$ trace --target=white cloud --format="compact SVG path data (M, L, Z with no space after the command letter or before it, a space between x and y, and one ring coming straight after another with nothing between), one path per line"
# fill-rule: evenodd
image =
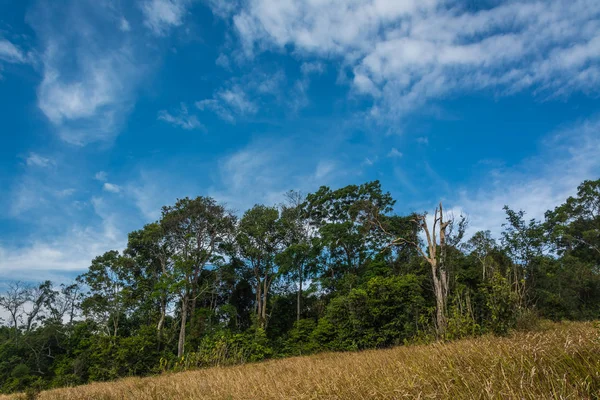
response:
M237 112L241 114L255 113L257 109L256 105L249 100L246 95L242 88L238 86L234 86L233 88L224 90L217 92L216 97L220 99L232 109Z
M279 138L271 140L263 140L257 141L223 158L219 162L218 182L209 191L210 195L239 212L243 212L257 203L269 205L275 205L285 201L284 194L290 190L298 190L304 193L308 193L315 190L320 186L329 184L347 173L349 169L339 169L336 161L327 159L321 159L315 154L313 148L303 148L293 140Z
M26 160L26 164L29 166L38 167L44 168L49 167L54 165L54 161L49 158L45 157L33 152L32 152L27 156Z
M239 85L234 85L230 88L218 90L212 99L207 99L199 101L195 103L196 107L201 110L211 110L222 119L233 124L237 117L255 114L258 110L258 106L248 98L243 88Z
M221 53L217 58L215 61L215 64L225 69L230 69L230 63L229 59L225 54Z
M239 9L240 5L240 0L205 0L210 7L214 15L218 16L222 18L227 18L237 10Z
M168 111L164 110L159 111L158 115L158 119L172 124L180 127L186 130L203 129L205 128L198 120L197 116L189 114L187 106L181 102L179 110L176 111L175 114L170 114Z
M166 35L172 27L177 27L183 25L183 19L185 15L188 2L187 0L147 0L142 3L141 6L145 19L144 23L155 35L160 36Z
M363 160L362 164L368 166L372 166L374 163L374 161L367 157Z
M302 73L302 74L306 75L313 74L321 74L325 71L325 67L323 63L321 62L303 62L300 68Z
M38 105L64 141L79 145L112 139L119 132L122 122L133 105L135 90L146 68L140 58L141 47L133 47L127 33L114 29L115 18L113 10L108 11L98 4L87 1L69 1L60 10L40 1L27 18L41 40L42 48L40 57L43 77L38 89Z
M129 24L128 20L123 17L120 19L119 28L120 30L124 32L127 32L131 30L130 24Z
M109 183L110 182L105 182L103 185L103 190L108 192L115 193L120 193L121 191L121 187L115 184Z
M464 91L492 90L498 95L509 95L529 88L540 98L568 95L574 92L597 93L600 86L600 2L589 0L555 0L547 1L523 0L467 4L444 0L398 1L378 0L322 1L300 0L250 0L232 19L247 54L274 48L281 50L291 48L297 55L341 60L344 67L352 69L354 74L353 85L357 91L374 97L376 116L400 117L425 104Z
M399 150L394 147L393 147L388 154L388 157L395 158L399 158L403 156L403 155Z
M84 272L89 266L93 258L111 249L124 249L127 237L117 230L111 221L107 220L100 228L74 226L63 234L47 240L41 239L34 239L22 246L17 247L0 244L0 274L6 279L32 281L36 282L48 279L58 282L67 282L73 279L74 274Z
M100 171L95 174L94 179L95 179L99 181L104 182L107 180L108 176L108 174L104 171Z
M600 117L574 125L555 134L545 141L539 154L510 169L495 169L488 174L478 188L473 190L464 189L456 196L450 197L450 203L467 212L470 221L469 234L480 230L490 230L497 235L505 221L504 204L515 210L525 210L527 218L543 219L545 211L552 209L563 202L570 196L575 194L577 186L586 179L597 179L600 174Z
M0 38L0 61L3 61L13 63L23 63L27 62L27 57L19 48L9 41L5 39Z
M15 184L8 192L8 196L4 199L7 203L9 216L14 217L22 217L26 215L32 215L36 221L47 220L55 218L58 213L62 212L64 205L61 200L73 194L76 190L69 187L69 183L65 182L61 179L57 179L47 171L38 170L34 171L31 169L18 179Z

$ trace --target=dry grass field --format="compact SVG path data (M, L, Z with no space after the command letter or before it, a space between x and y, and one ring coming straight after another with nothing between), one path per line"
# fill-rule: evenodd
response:
M591 323L549 324L538 332L518 333L506 338L484 337L441 344L409 346L354 353L326 353L313 356L292 358L231 367L215 368L143 378L130 378L114 382L95 383L84 386L53 390L41 393L38 398L44 400L101 399L289 399L593 399L600 398L600 345L597 328ZM26 398L23 394L11 398Z

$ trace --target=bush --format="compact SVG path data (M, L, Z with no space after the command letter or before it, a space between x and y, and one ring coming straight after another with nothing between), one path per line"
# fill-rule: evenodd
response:
M284 344L283 353L284 355L291 356L306 355L315 352L318 347L312 337L317 325L313 319L302 319L295 322L293 328L289 331L288 336Z
M364 287L352 289L348 295L334 298L328 306L325 317L321 319L312 335L314 342L314 347L332 350L355 350L378 347L384 347L402 343L417 333L420 313L425 311L420 279L415 276L409 275L386 277L377 277L370 279Z

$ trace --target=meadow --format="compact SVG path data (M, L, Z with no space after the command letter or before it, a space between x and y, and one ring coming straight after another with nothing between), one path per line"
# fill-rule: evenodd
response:
M600 345L598 325L590 322L565 322L561 323L546 323L534 332L517 332L505 337L486 336L443 343L402 346L386 349L357 352L327 353L234 366L203 369L143 378L128 378L113 382L95 383L82 386L45 391L37 395L31 393L0 397L1 400L35 398L43 400L100 399L104 400L129 399L157 400L162 399L428 399L595 399L600 397Z

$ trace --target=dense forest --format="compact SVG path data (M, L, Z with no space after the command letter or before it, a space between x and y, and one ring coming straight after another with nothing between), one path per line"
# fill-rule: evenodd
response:
M161 219L129 234L127 246L123 251L112 250L95 258L87 271L70 284L9 282L0 302L3 313L9 316L0 328L0 391L5 393L73 385L165 371L246 362L325 351L361 350L432 340L447 340L488 333L504 335L516 328L527 329L538 318L580 320L600 318L600 180L582 182L576 195L545 214L544 221L528 220L525 211L506 208L506 222L496 239L488 230L465 237L468 222L464 217L448 214L440 203L432 214L394 215L395 200L376 181L335 190L325 187L307 195L289 191L283 205L256 205L239 216L210 197L184 198L162 209Z

